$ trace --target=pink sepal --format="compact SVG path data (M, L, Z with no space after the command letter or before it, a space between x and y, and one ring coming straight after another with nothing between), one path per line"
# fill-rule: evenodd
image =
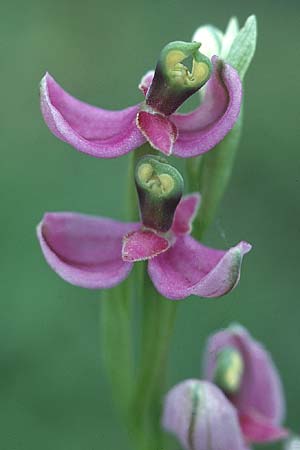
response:
M187 235L182 237L178 237L174 245L166 252L149 261L148 270L150 276L157 290L164 296L170 299L176 300L185 298L191 295L195 295L209 298L222 296L231 291L237 284L239 280L242 261L244 255L251 250L251 245L246 242L242 242L226 251L213 249L200 244L191 237Z
M146 97L148 91L152 82L154 74L154 70L150 70L143 76L138 87L144 95Z
M212 59L214 69L211 77L206 86L205 96L200 106L190 113L186 114L173 114L172 119L178 130L178 138L174 145L174 155L183 158L196 156L208 151L217 145L226 135L231 130L238 118L240 111L242 96L242 86L241 81L237 72L234 68L220 60L215 55Z
M46 213L37 229L37 234L41 248L46 260L53 270L63 279L74 285L92 289L108 288L118 284L127 277L132 268L132 263L123 261L121 257L122 241L123 235L138 228L140 224L132 223L124 223L108 219L80 214L62 212L64 213Z
M199 193L193 193L183 197L180 202L176 209L172 226L172 230L175 235L181 235L190 234L192 230L192 224L195 217L198 209L200 205L201 197Z
M112 158L121 156L138 147L144 143L145 139L136 126L136 115L139 109L139 105L129 107L123 110L113 111L102 109L85 103L75 98L62 89L62 88L47 72L41 82L40 92L41 110L45 121L52 133L62 140L68 143L78 150L96 157L103 158Z

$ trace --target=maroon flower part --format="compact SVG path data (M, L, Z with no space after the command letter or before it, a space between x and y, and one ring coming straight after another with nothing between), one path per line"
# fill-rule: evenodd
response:
M285 409L283 392L279 375L269 354L260 343L253 339L246 329L239 325L234 325L213 335L208 340L205 355L205 377L209 380L213 380L220 386L237 409L242 430L247 441L251 443L257 443L277 440L287 436L287 431L281 427Z
M235 409L218 387L206 381L190 379L182 382L171 389L165 398L162 423L163 427L168 431L176 435L185 450L246 450L244 440L239 425L237 414Z
M41 81L41 109L46 123L51 131L59 138L80 151L101 158L112 158L124 155L148 141L153 147L167 155L173 154L179 157L192 157L207 152L220 142L235 124L239 114L242 96L241 82L236 70L216 57L212 57L212 63L198 51L200 44L176 42L167 45L163 50L155 71L146 73L139 86L145 97L145 102L119 111L110 111L86 104L70 95L47 73ZM212 68L212 74L206 86L204 100L196 110L187 114L174 113L182 103L205 83L210 75ZM190 72L184 64L184 60L190 55L193 59L193 67Z
M211 249L195 241L190 235L192 221L200 201L198 193L183 197L176 209L171 229L166 234L145 227L140 223L124 223L108 219L73 213L46 213L37 230L40 245L47 262L62 278L72 284L88 288L108 288L116 285L127 277L135 261L148 260L148 272L156 288L161 294L170 299L182 299L192 295L204 297L219 297L232 290L238 284L243 255L251 249L251 245L245 242L241 242L227 251Z

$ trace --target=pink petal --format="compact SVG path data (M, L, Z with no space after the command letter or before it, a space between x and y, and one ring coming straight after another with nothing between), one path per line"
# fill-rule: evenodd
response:
M190 234L192 229L192 223L199 207L201 198L199 193L193 193L183 197L176 209L172 226L172 230L175 235L181 235Z
M181 157L192 157L206 152L218 144L233 127L239 115L242 97L242 86L241 81L236 70L229 65L221 62L217 57L213 57L214 70L211 79L208 81L205 96L202 104L194 111L188 114L176 114L172 115L172 120L178 129L178 138L174 145L174 155Z
M149 261L148 270L156 289L164 296L171 299L183 299L193 294L202 297L218 297L227 293L235 287L239 281L242 259L244 254L250 251L251 245L245 242L241 242L234 247L226 251L211 249L199 243L189 236L186 236L178 238L175 244L166 252Z
M230 346L238 349L243 357L244 365L244 373L239 393L231 397L232 402L234 403L241 415L252 416L254 412L274 425L279 425L283 419L285 410L282 386L278 372L274 365L271 357L264 347L260 343L253 339L246 329L241 326L232 326L225 330L216 333L209 338L205 356L205 377L212 381L215 368L216 355L222 348Z
M57 137L71 145L78 150L96 157L111 158L123 155L143 144L145 140L135 124L136 116L139 109L139 105L133 106L123 110L117 111L109 111L92 106L78 100L63 90L49 74L46 74L41 82L41 108L44 119L49 128Z
M253 443L259 443L270 442L280 440L286 438L289 434L288 430L275 425L271 422L260 416L256 414L250 415L242 415L239 417L240 421L240 425L244 436L247 441Z
M177 131L176 127L167 117L157 113L144 111L140 111L137 116L137 120L136 122L138 127L145 137L148 140L152 147L162 152L168 156L172 154L173 145L177 137Z
M168 240L154 232L150 230L139 230L137 231L128 233L123 239L122 257L124 261L128 261L131 262L145 260L152 258L166 251L170 246L170 244Z
M118 284L127 277L133 265L121 259L122 238L125 233L138 228L139 224L130 223L126 224L109 219L73 213L46 213L42 221L38 226L37 232L42 251L48 263L55 272L65 280L72 284L87 288L108 288Z
M184 449L189 450L245 450L245 446L239 425L236 411L221 391L214 385L205 381L190 379L182 382L178 384L169 391L165 399L164 406L162 424L166 430L175 434ZM195 395L198 390L198 396Z
M149 89L153 79L154 75L154 71L152 70L150 70L144 75L138 87L143 93L145 97L146 97L148 90Z

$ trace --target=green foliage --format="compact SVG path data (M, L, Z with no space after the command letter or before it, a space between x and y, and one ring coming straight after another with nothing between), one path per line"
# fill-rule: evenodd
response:
M255 15L251 15L247 20L244 26L238 33L233 42L231 46L228 54L226 58L226 61L236 68L242 80L243 79L254 55L256 47L257 33L257 23Z

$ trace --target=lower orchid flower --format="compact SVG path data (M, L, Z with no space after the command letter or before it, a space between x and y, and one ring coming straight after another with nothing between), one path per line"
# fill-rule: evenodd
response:
M245 443L240 429L236 410L219 388L210 382L193 379L189 379L178 384L169 391L164 402L162 425L165 430L176 435L185 450L246 450Z
M47 126L58 138L68 143L78 150L99 158L112 158L124 155L148 141L152 147L167 155L173 154L179 157L193 157L208 151L217 145L233 127L239 115L242 97L241 81L237 72L233 67L214 56L211 61L199 51L200 44L196 42L188 43L177 41L167 45L162 51L155 70L147 73L143 78L139 87L145 96L145 102L119 111L111 111L98 108L79 101L63 90L49 74L45 75L41 83L41 109ZM204 99L197 109L187 114L175 113L184 101L202 87L208 81ZM192 58L192 67L190 72L185 61Z
M203 245L191 237L192 222L200 202L200 194L191 194L182 198L183 181L179 172L160 158L152 156L146 156L139 161L136 168L135 178L140 204L141 222L125 223L105 218L65 212L61 213L46 213L37 228L38 237L44 256L51 267L65 280L72 284L87 288L109 288L118 284L129 275L134 262L148 259L148 273L157 290L164 296L170 299L182 299L192 295L204 297L219 297L231 291L238 284L243 256L251 250L251 245L243 241L226 251L213 249Z
M223 391L237 409L243 433L248 443L259 443L278 440L286 437L289 433L281 427L285 409L283 392L279 375L272 361L271 357L261 344L252 338L245 328L239 325L234 325L213 335L208 340L205 356L205 375L207 379L215 382Z

